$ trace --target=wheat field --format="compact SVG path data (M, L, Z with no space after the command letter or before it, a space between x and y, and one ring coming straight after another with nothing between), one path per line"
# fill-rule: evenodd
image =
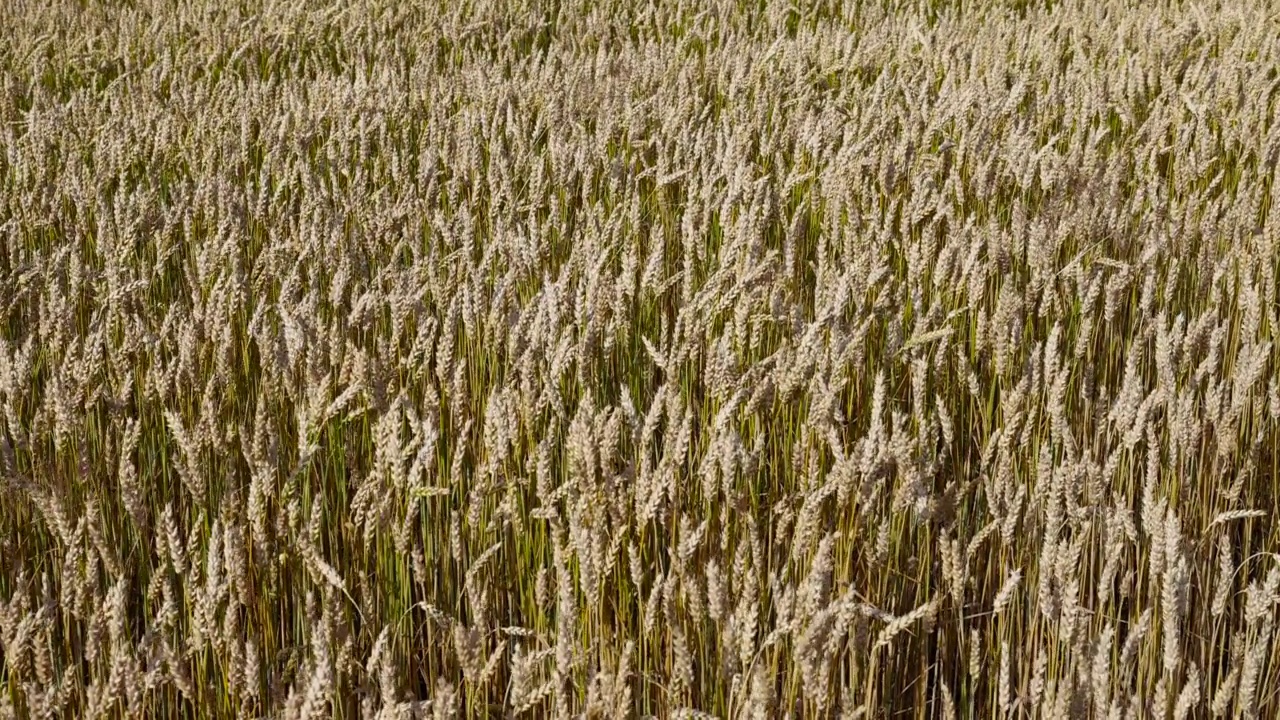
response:
M1265 2L699 0L356 0L342 6L310 0L9 0L0 28L0 718L948 718L1276 718L1280 713L1278 489L1280 221L1270 213L1280 151L1280 16Z

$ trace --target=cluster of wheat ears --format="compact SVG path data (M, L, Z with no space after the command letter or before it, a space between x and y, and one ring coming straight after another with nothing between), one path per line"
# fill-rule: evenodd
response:
M0 718L483 718L487 717L1274 718L1280 710L1278 476L1280 222L1270 212L1280 144L1280 21L1264 1L698 2L295 0L12 0L0 25Z

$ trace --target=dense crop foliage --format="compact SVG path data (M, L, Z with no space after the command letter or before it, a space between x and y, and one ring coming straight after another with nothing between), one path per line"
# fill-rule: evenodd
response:
M423 717L1270 718L1279 715L1277 497L1279 220L1270 212L1280 144L1280 22L1265 2L667 2L404 2L8 1L0 27L0 717Z

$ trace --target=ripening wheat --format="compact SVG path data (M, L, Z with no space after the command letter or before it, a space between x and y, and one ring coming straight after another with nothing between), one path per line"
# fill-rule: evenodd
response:
M10 0L0 23L0 598L0 718L631 718L1272 718L1280 714L1280 447L1280 224L1270 213L1280 152L1280 19L1266 3L1096 0L702 2L90 1Z

